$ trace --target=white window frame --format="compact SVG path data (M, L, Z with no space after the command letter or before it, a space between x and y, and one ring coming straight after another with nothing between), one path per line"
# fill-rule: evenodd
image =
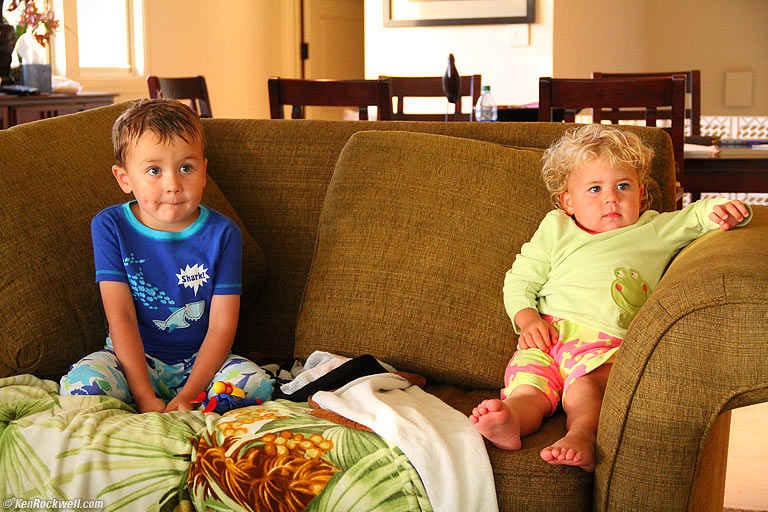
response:
M145 0L126 0L129 41L129 69L119 68L80 68L79 57L77 17L77 0L52 0L54 11L61 23L51 46L51 55L54 73L78 82L88 91L109 92L134 97L147 95L145 72L146 53L145 48Z

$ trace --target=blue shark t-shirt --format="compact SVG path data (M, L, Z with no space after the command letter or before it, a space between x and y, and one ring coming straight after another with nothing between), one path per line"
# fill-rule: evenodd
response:
M140 223L131 210L132 201L107 208L96 215L92 221L92 233L96 274L96 281L115 281L127 283L133 296L140 333L146 353L171 365L189 357L199 350L208 329L211 299L214 294L231 295L241 293L242 234L239 228L231 219L203 205L199 206L199 216L190 226L179 232L167 232L154 230Z

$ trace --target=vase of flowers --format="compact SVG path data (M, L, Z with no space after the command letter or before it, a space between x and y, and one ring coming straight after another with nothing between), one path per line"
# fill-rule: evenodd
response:
M6 22L5 18L1 16L3 4L3 0L0 0L0 81L6 82L6 77L9 77L10 73L10 68L12 57L12 52L14 48L16 39L15 31L14 27Z
M36 0L9 0L8 10L13 11L23 6L18 26L10 25L4 17L0 16L0 78L3 83L12 82L10 75L10 67L14 48L18 37L29 30L40 45L46 47L59 24L51 7L46 8L42 11L37 7ZM0 0L0 14L2 14L5 0Z

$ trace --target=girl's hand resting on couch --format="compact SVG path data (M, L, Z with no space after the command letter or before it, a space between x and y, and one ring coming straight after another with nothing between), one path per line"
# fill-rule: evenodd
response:
M721 230L729 230L736 226L749 216L749 211L745 205L739 200L733 200L720 205L715 205L712 212L709 216L710 220L718 224Z

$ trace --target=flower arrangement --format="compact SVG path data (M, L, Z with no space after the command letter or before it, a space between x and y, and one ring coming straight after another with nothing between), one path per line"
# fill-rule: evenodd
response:
M23 9L20 16L20 24L15 26L16 32L16 38L20 37L28 28L32 28L32 33L39 44L44 47L49 43L51 37L59 26L60 22L56 19L52 7L48 6L42 11L36 6L36 0L10 0L8 7L8 11L14 11L23 4Z

